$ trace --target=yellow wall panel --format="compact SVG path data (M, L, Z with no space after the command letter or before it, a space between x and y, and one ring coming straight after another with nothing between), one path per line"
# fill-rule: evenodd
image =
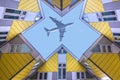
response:
M20 0L20 2L18 8L19 10L23 10L33 12L39 12L40 11L39 7L38 0Z
M91 22L90 25L98 31L108 38L109 40L114 41L114 38L112 32L110 28L110 26L108 22Z
M85 68L74 58L71 54L67 53L67 59L66 68L67 72L84 72L85 70Z
M67 7L71 4L71 0L63 0L62 3L62 7L63 9ZM60 1L61 0L52 0L54 5L58 7L60 9L61 8L60 4L61 6Z
M27 64L34 58L30 57L32 58L29 58L29 61L27 56L25 57L24 55L28 55L28 53L22 53L24 54L20 53L8 53L10 54L6 53L3 53L0 60L0 76L2 80L8 80L13 76Z
M14 20L11 27L7 37L8 42L10 40L25 30L31 26L34 22L26 21Z
M120 66L120 58L118 54L116 53L96 53L92 54L92 55L90 58L95 64L99 67L108 75L114 80L119 80L120 79L119 75L120 77L119 72L120 74L120 68L119 70ZM96 55L96 57L98 60L93 60L96 58L93 57L92 57L93 56Z
M57 72L58 70L58 53L55 54L44 63L38 70L40 72Z
M63 0L63 9L67 7L71 4L72 0Z
M60 9L61 8L60 5L60 0L52 0L53 4L59 8Z
M85 8L85 13L89 13L98 12L103 12L104 10L103 3L102 5L102 0L87 0Z
M22 80L23 79L29 74L33 67L36 62L34 59L30 64L26 66L23 70L18 73L12 80Z

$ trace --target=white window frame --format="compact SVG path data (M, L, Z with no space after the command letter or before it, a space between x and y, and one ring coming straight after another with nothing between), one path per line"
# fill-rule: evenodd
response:
M43 78L46 78L44 77L45 73L47 73L47 79L48 77L48 73L47 72L39 72L38 75L38 80L48 80ZM40 74L42 74L42 79L40 79Z
M65 63L59 63L58 65L58 75L57 79L59 80L67 80L67 72L65 72L66 76L65 75L65 79L63 79L63 69L66 69L66 66L63 66L63 64L67 65ZM59 79L59 69L61 69L61 78ZM61 64L61 66L59 66L59 64Z
M101 14L105 12L100 12L95 14L98 16L98 22L100 18L102 20L100 22L104 21L103 17L104 18L116 17L117 20L110 21L108 22L118 21L117 14L116 16L116 11L114 11L115 13L115 15L103 15ZM110 12L112 11L108 11L106 12Z
M84 72L76 72L76 80L84 80L86 79L86 73ZM77 79L77 73L79 73L79 77L80 75L79 79ZM84 78L82 78L82 73L84 73Z
M105 46L105 50L107 50L105 52L108 52L109 52L108 47L109 45L111 49L111 53L112 51L112 46L110 45L104 44L100 44L100 50L102 53L103 51L104 53L103 46Z
M10 44L10 47L9 52L11 53L20 52L21 52L21 48L22 44ZM13 49L14 48L12 52L11 52L11 48L13 45ZM17 50L18 50L18 51L17 52Z
M28 12L20 10L17 11L22 11L19 13L21 14L11 13L6 12L6 9L11 9L13 8L9 8L5 7L4 12L3 19L8 20L15 20L17 19L10 19L4 18L5 15L16 16L19 18L17 20L24 20L27 13ZM26 12L26 14L24 16L23 12ZM16 10L18 9L14 9L12 10Z

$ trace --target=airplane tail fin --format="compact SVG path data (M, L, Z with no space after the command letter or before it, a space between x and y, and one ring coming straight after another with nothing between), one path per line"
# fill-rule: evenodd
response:
M44 28L47 33L47 36L51 35L50 34L50 33L49 29L45 28Z

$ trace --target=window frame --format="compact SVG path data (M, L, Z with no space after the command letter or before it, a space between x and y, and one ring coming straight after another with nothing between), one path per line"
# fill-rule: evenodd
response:
M104 52L107 53L108 52L108 53L112 53L112 46L107 44L99 44L100 45L100 52ZM105 48L103 49L103 45ZM108 49L108 47L111 47ZM104 50L104 49L106 49ZM109 50L110 49L110 50Z
M117 16L115 11L109 11L105 12L101 12L97 13L96 14L98 18L98 21L102 22L105 21L109 21L109 22L114 21L118 21ZM103 15L106 13L111 13L109 12L114 12L114 14ZM115 19L112 19L113 18ZM107 20L107 19L108 19L109 20ZM110 20L110 19L111 19L112 20Z
M60 80L66 80L67 78L66 65L65 63L59 63L58 66L58 74L57 79ZM64 69L65 71L65 77L64 74ZM59 72L60 69L60 73ZM58 75L60 74L60 76ZM60 65L61 65L61 66L60 67Z
M12 53L21 52L21 45L23 44L10 44L10 47L9 52ZM11 48L13 45L13 50L11 51L12 48Z
M38 80L46 80L48 79L48 73L46 72L39 72L38 75L39 73L38 78ZM46 73L46 78L45 76ZM41 76L41 79L40 78Z
M82 80L86 79L86 73L84 72L76 72L76 80ZM81 75L84 74L84 77ZM79 77L78 78L78 76L79 76ZM83 78L82 79L82 77L83 77Z

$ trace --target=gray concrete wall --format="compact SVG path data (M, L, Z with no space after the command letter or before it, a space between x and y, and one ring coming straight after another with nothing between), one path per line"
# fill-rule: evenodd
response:
M12 25L12 21L10 20L0 20L0 26L11 26Z
M120 22L109 22L111 28L120 28Z
M105 11L111 10L115 10L120 9L120 1L115 1L117 2L112 2L104 4L104 7Z
M18 7L19 2L14 0L0 0L0 6L12 8L17 9Z

